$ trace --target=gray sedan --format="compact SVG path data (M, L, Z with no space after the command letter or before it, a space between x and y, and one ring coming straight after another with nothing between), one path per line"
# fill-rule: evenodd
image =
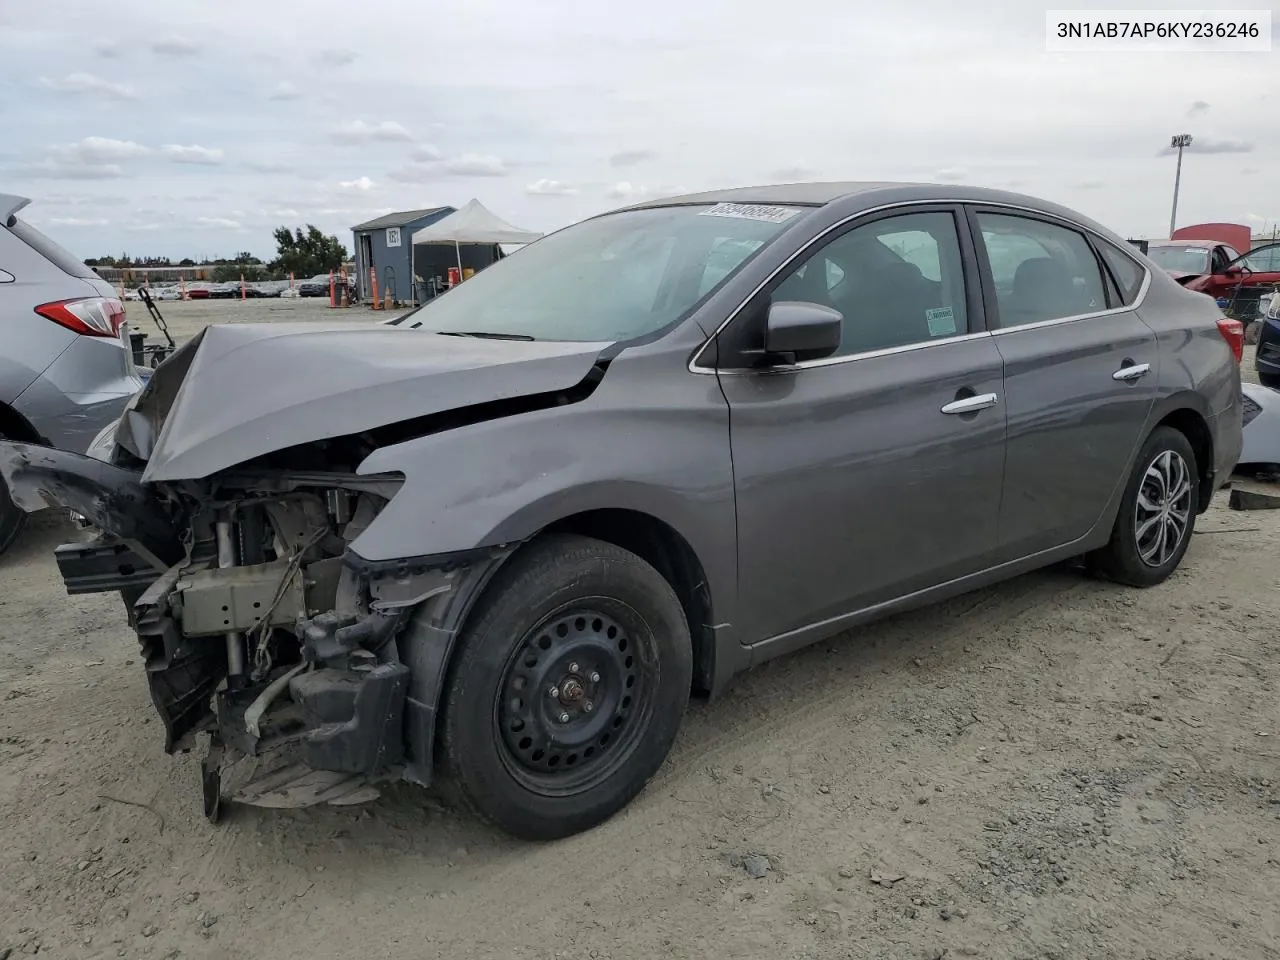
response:
M24 506L59 501L102 530L98 540L61 547L57 558L69 591L121 590L145 652L148 682L172 752L207 734L205 813L216 818L226 800L276 807L371 799L385 780L445 781L476 812L520 837L551 839L595 826L626 805L663 764L692 691L715 696L739 670L881 617L1078 556L1097 574L1140 588L1160 583L1180 565L1195 524L1241 453L1240 324L1176 282L1112 232L1069 210L1024 196L953 186L868 183L765 186L656 201L589 219L538 241L389 324L215 325L165 362L120 421L109 463L12 444L0 446L0 469Z

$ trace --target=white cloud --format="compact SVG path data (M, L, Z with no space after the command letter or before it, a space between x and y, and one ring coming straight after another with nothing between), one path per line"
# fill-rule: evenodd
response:
M52 147L49 151L50 155L59 160L87 164L108 164L140 157L151 153L151 149L135 142L95 136L90 136L74 143Z
M105 219L95 218L61 217L50 218L49 223L54 226L73 227L82 227L105 226L109 222Z
M621 181L611 186L607 192L607 194L611 199L630 200L648 195L648 188L641 185L636 185L626 181Z
M800 182L814 180L818 175L818 171L805 165L793 165L779 168L772 171L769 175L770 180L781 183L786 182Z
M245 166L259 173L270 174L275 174L288 172L293 169L292 165L286 163L274 161L246 161Z
M102 180L117 179L125 176L123 167L117 164L91 164L76 162L69 162L51 158L20 170L24 175L33 179Z
M361 120L353 120L330 132L330 140L340 145L357 145L378 142L411 142L412 137L408 130L398 122L386 120L371 124Z
M137 92L130 86L109 81L96 75L84 72L76 72L59 79L40 78L39 83L43 86L63 93L82 95L94 95L117 101L134 100L138 98Z
M501 177L508 173L507 165L499 157L488 154L474 154L468 153L458 157L441 161L440 166L446 175L453 176Z
M1086 190L1096 190L1105 188L1106 182L1099 179L1084 179L1086 180L1077 181L1074 185L1077 189Z
M1203 100L1195 100L1189 107L1186 114L1187 117L1194 117L1207 112L1210 108L1210 104Z
M193 41L182 37L171 37L153 41L149 44L150 48L154 53L165 56L181 57L192 56L200 52L200 45Z
M627 167L636 165L655 158L656 154L652 151L647 149L633 149L616 152L608 158L611 167Z
M413 148L408 155L410 159L417 162L429 162L443 159L443 154L436 146L426 143L420 143Z
M952 183L953 182L963 182L969 180L970 176L969 171L959 168L943 168L934 172L933 179L942 182Z
M341 189L348 191L367 192L375 188L376 184L373 180L366 176L362 176L353 180L344 181L340 181L338 185Z
M122 55L124 48L120 41L116 40L101 40L93 43L93 50L99 56L106 59L117 59Z
M174 163L202 165L220 165L224 159L224 153L223 149L208 148L198 145L185 146L176 144L165 144L160 149L162 154Z
M408 164L390 171L388 175L391 179L404 183L420 183L443 178L494 177L505 177L509 171L506 163L500 158L492 155L474 154L465 154L457 157L427 162Z
M339 48L321 51L316 59L321 63L328 66L339 67L350 65L358 58L358 54L352 50Z
M610 198L634 203L646 200L680 195L689 192L684 186L650 186L621 181L608 188L606 195Z
M202 216L195 218L195 224L201 227L237 230L243 229L242 224L238 221L227 218Z
M269 95L269 99L273 101L290 101L299 99L303 96L301 92L291 81L282 81L275 86Z
M577 189L568 184L552 179L542 179L529 183L526 187L526 193L531 195L554 196L571 196L577 194Z

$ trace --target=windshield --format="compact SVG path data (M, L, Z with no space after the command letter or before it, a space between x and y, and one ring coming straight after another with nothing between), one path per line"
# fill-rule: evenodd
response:
M541 340L614 341L633 339L654 333L676 322L800 214L799 208L730 204L654 208L621 212L587 220L550 235L487 268L403 318L404 325L436 333L481 334Z
M1162 246L1151 245L1147 256L1164 270L1185 273L1205 274L1209 272L1209 251L1208 247L1188 246Z

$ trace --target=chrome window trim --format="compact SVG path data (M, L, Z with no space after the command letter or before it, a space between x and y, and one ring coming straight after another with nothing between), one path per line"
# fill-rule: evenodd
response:
M919 341L899 346L846 355L829 357L790 364L778 364L767 368L757 369L736 369L714 370L707 368L700 368L692 371L699 374L713 373L722 376L759 376L777 373L790 373L800 370L838 365L851 362L901 354L943 345L989 338L993 335L991 331L976 332L931 340Z
M1143 263L1131 257L1144 272L1143 282L1132 304L1115 308L1017 326L1004 327L935 340L922 341L897 347L832 357L769 368L765 370L719 370L715 367L699 365L698 361L714 341L754 298L780 274L832 233L857 220L882 211L921 206L954 205L996 208L1023 212L1041 220L1055 221L1116 247L1111 240L1089 227L1069 218L1023 205L999 201L952 199L920 199L892 203L866 209L842 219L815 236L764 278L715 330L694 353L688 362L687 369L693 374L728 375L759 374L772 371L787 372L901 353L916 349L1045 327L1118 314L1137 310L1146 298L1151 283L1152 271Z

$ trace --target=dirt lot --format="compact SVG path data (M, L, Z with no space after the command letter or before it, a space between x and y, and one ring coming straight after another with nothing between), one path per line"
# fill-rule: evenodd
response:
M1248 958L1280 958L1280 709L1276 641L1280 607L1273 562L1280 549L1280 512L1232 513L1220 502L1201 521L1184 566L1165 586L1140 592L1092 582L1066 570L1049 570L844 636L740 677L723 701L694 705L672 760L625 814L590 833L551 846L517 844L460 817L423 792L396 787L367 809L238 810L218 828L201 819L196 756L168 758L118 599L65 597L49 551L70 531L44 514L0 565L0 958L217 958L678 958ZM230 316L239 304L161 305L173 325L188 336L207 315ZM302 302L264 302L268 311L329 318L334 312Z
M156 304L176 342L180 345L211 323L363 321L374 323L407 311L403 309L389 312L377 311L361 306L339 309L329 307L327 298L261 298L242 301L235 299L221 300L161 301ZM163 343L163 337L150 317L144 304L130 301L126 306L127 321L132 329L146 333L150 342Z

